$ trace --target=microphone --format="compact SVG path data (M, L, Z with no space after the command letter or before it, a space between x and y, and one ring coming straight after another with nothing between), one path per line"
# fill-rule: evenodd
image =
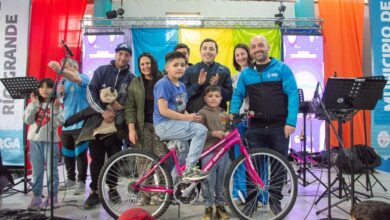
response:
M73 57L73 53L72 52L65 42L63 41L65 40L61 40L62 44L66 49L67 50L67 54L72 57Z

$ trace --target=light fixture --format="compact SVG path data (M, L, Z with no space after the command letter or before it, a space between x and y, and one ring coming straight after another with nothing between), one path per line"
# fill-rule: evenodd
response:
M125 11L123 8L123 0L121 0L121 8L120 8L117 10L107 11L106 14L107 19L113 19L119 16L121 18L123 18L123 15Z

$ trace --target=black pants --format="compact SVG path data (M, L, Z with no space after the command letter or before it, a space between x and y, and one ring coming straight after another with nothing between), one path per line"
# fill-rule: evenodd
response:
M97 189L99 174L104 164L106 153L108 158L109 158L117 152L121 151L122 145L122 141L118 138L116 134L114 134L107 137L102 138L98 135L95 140L91 141L89 145L91 160L90 168L91 178L90 188L95 191L97 191ZM117 182L117 178L115 176L109 175L107 179L107 184L111 187L115 187Z
M80 129L76 130L62 131L61 135L62 149L62 154L64 159L65 165L67 172L67 179L69 180L76 181L75 177L76 177L75 169L77 163L77 169L78 173L77 180L81 182L85 183L86 179L87 171L88 167L87 152L87 144L89 143L84 143L77 146L75 144L78 136L80 132Z

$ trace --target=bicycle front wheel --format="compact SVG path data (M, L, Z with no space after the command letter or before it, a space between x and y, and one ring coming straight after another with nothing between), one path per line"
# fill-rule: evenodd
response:
M262 148L249 150L251 161L257 173L260 177L265 185L264 187L257 186L250 177L245 164L246 159L243 155L235 160L230 167L226 175L225 184L225 192L227 196L227 202L233 213L241 219L281 219L289 213L295 202L297 194L297 179L295 173L290 164L281 154L273 150Z
M150 170L157 160L155 155L147 151L136 149L130 149L118 153L112 156L105 164L100 172L98 186L98 191L100 199L104 208L113 218L117 219L122 213L130 208L139 207L146 210L155 218L157 218L164 214L171 202L173 195L167 192L162 192L162 189L173 189L172 184L172 179L165 167L160 164L154 172L147 176L145 180L140 185L134 186L138 179L144 176L146 172ZM114 194L111 192L114 188L118 193Z

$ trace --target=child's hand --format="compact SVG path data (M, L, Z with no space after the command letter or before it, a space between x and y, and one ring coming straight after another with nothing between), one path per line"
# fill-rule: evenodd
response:
M188 117L189 117L189 121L191 121L201 123L203 119L203 117L195 113L191 114L189 114Z
M225 132L221 131L212 131L212 136L217 138L221 139L225 137Z
M61 103L59 99L55 99L54 103L54 107L55 109L59 109L59 108L61 105Z
M30 98L31 102L36 103L38 103L38 99L34 92L33 92L30 94Z

